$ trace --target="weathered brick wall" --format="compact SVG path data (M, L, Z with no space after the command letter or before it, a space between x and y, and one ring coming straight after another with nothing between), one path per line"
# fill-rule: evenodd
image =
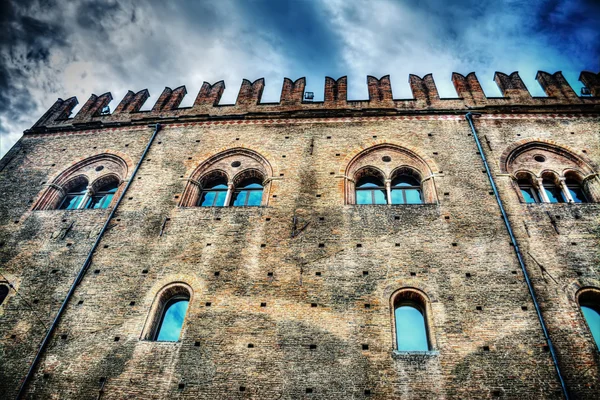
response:
M560 388L535 311L465 116L448 115L279 120L258 120L253 122L164 124L100 244L90 268L71 301L28 389L29 398L259 398L544 398L560 398ZM13 398L41 340L56 313L109 210L31 211L31 206L49 180L77 160L105 150L120 152L137 162L154 128L143 126L25 135L0 175L0 232L2 272L20 290L2 305L0 391ZM525 115L483 116L475 121L523 253L531 252L555 280L542 276L538 265L526 254L526 262L573 398L595 398L599 386L598 353L573 298L578 286L598 286L598 204L521 204L509 178L500 174L498 161L506 147L523 138L545 138L581 151L599 165L598 118L543 115L534 118ZM386 142L413 149L431 161L439 203L422 205L372 206L344 205L344 171L348 161L362 149ZM201 162L223 150L237 147L252 149L267 159L273 170L268 206L243 208L178 208L187 179ZM431 334L434 351L427 355L394 354L390 296L403 286L421 289L431 299ZM194 290L179 343L159 343L140 340L157 292L171 282L185 282ZM292 239L292 219L295 214L306 229ZM555 218L559 233L550 225L549 215Z

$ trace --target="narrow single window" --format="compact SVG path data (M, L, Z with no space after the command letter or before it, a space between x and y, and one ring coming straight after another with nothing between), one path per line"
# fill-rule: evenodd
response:
M175 342L179 340L180 335L188 306L189 299L185 297L177 296L170 299L166 304L162 313L161 319L156 334L155 341L166 341Z
M521 179L517 182L522 196L525 203L539 203L539 198L537 194L535 189L529 180L525 179Z
M87 188L87 182L83 182L69 190L58 209L65 209L69 210L81 208L86 208L81 206L82 202L86 196Z
M250 178L241 182L235 190L233 194L232 203L233 206L260 206L262 201L263 188L261 180L258 178Z
M110 204L118 188L118 182L110 182L101 187L98 191L95 192L86 206L86 208L99 209L103 209L107 208Z
M393 179L391 186L391 204L423 204L422 195L422 191L419 182L413 177L406 175L401 175Z
M560 189L552 180L548 179L543 179L543 188L547 196L550 203L561 203L565 202L564 198Z
M421 307L417 304L410 302L401 302L395 309L396 335L398 351L425 351L429 350L425 320L425 317Z
M577 181L571 178L567 178L565 183L569 191L574 203L584 203L588 202L582 187Z
M6 285L2 284L1 286L0 284L0 305L2 305L9 293L9 287Z
M206 207L224 207L228 188L227 183L223 180L219 180L209 183L205 189L204 188L200 197L199 206Z
M364 176L356 183L356 204L387 204L387 199L385 187L380 179L374 176Z
M587 289L578 296L579 303L582 313L598 349L600 350L600 290L596 289Z

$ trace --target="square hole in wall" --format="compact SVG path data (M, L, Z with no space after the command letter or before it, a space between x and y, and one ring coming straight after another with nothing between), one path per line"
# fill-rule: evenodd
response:
M134 301L132 301L128 304L131 306L135 306L136 302Z
M370 273L368 271L363 271L363 276L366 276Z
M267 275L268 277L272 277L273 276L273 272L268 272Z
M199 347L200 346L200 342L199 341L195 341L194 345L195 347Z
M142 269L142 274L146 274L149 272L147 271L149 270L145 269L143 271Z
M369 389L365 389L364 391L364 395L366 396L370 396L371 395L371 391Z
M314 350L317 349L317 345L315 344L310 344L309 347L310 350Z
M467 273L465 274L466 278L470 278L471 277L471 273Z
M311 307L314 308L318 306L317 303L311 303Z
M120 337L116 336L118 337L114 337L114 341L117 342L120 340Z
M482 311L482 306L476 306L476 310L478 311Z
M364 308L368 309L372 307L371 306L369 303L365 303L364 306Z
M246 346L249 348L254 348L254 344L250 343Z
M260 307L266 307L267 305L267 303L266 302L262 302L260 305Z
M412 277L416 276L416 273L415 272L410 272L410 276L414 276Z
M488 346L483 346L483 351L488 352L490 351L490 347Z
M57 273L59 271L56 269L54 269L50 272L53 274Z
M325 246L325 244L323 243L319 243L318 246L320 248L324 248Z
M39 300L38 299L34 299L33 302L33 304L38 304L39 302Z
M185 383L179 383L178 385L178 389L181 390L183 390L185 387Z
M311 394L313 393L313 389L311 388L306 388L305 391L307 394Z
M362 344L362 350L369 350L369 345L367 344Z
M523 306L521 307L522 311L527 311L528 309L528 307L527 306Z
M266 243L265 245L264 243L260 245L261 248L265 248L266 247Z
M214 274L214 276L218 276L216 277L220 276L220 271L215 271Z
M206 302L205 305L206 307L210 307L212 303L210 302Z
M82 305L84 302L84 300L79 300L77 304L78 305Z
M362 246L363 245L359 243L357 244L356 245L357 248L361 248Z
M94 269L94 274L98 274L101 272L99 271L101 270L97 269L95 271Z
M240 386L239 389L240 392L243 392L247 389L243 386Z
M316 277L317 276L321 276L321 272L315 272Z

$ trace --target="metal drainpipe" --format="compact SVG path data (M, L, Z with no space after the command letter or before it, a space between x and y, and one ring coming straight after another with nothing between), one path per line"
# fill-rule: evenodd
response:
M133 181L140 166L151 146L155 138L161 127L161 125L157 123L154 131L132 174L117 201L106 220L86 258L76 278L73 282L52 324L48 330L28 371L19 389L16 400L22 399L25 393L26 387L30 380L55 329L65 309L77 286L84 276L91 262L93 254L100 242L111 220L115 214L117 209Z
M567 388L561 373L557 357L539 306L534 290L525 266L523 258L515 237L509 220L505 211L496 186L476 131L472 118L473 115L480 115L469 112L464 116L469 124L478 149L485 167L487 175L493 190L497 202L501 212L504 223L507 229L515 252L523 274L539 320L553 360L553 363L559 379L565 399L569 400L569 396Z

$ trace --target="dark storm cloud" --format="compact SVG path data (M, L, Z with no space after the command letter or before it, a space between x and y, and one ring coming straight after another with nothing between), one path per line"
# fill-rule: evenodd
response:
M600 5L597 0L507 0L494 2L477 0L264 0L149 0L142 2L131 0L3 0L0 4L0 154L6 153L24 129L29 128L58 97L78 96L81 106L90 95L111 91L115 100L110 104L113 109L128 90L150 89L151 96L144 108L150 108L165 86L174 87L185 84L189 92L182 104L190 106L203 81L215 82L224 78L227 86L222 103L234 103L242 79L266 78L264 101L278 101L283 76L294 79L307 76L307 90L314 91L317 99L322 98L324 76L348 76L349 98L361 99L367 98L366 75L391 75L395 98L411 97L407 75L433 73L442 96L455 96L450 77L453 71L465 74L475 70L488 96L499 95L492 78L495 70L509 73L518 69L529 88L535 95L544 95L534 78L538 69L554 72L560 69L577 90L577 78L580 70L600 70L600 54Z

